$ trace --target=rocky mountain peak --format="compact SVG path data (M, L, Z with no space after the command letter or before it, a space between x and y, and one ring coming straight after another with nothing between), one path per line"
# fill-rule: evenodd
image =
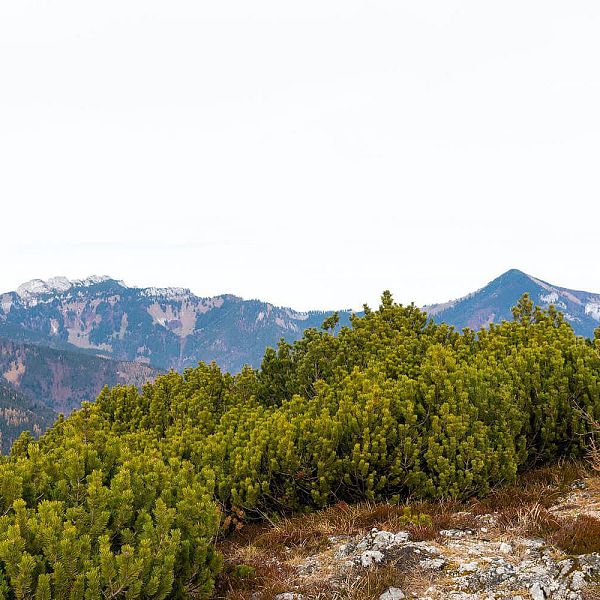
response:
M22 300L27 300L42 296L65 293L73 288L88 287L109 281L114 281L123 287L127 287L122 281L118 281L107 275L92 275L83 279L71 280L63 276L52 277L47 280L39 279L33 279L22 284L17 288L16 293Z
M600 294L563 288L537 278L517 269L511 269L493 280L480 289L461 298L444 303L423 307L438 323L443 321L460 329L467 327L478 329L493 322L498 323L512 318L511 310L524 293L528 293L535 304L545 308L552 305L562 312L578 334L590 337L600 322Z

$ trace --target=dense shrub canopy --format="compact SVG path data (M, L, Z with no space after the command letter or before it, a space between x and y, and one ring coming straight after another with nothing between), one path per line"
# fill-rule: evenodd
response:
M387 292L378 311L369 310L335 335L336 319L328 319L322 331L308 330L301 341L266 351L261 370L245 369L235 377L205 363L179 374L171 372L140 391L125 386L103 391L98 399L57 424L37 442L25 434L14 444L11 455L0 464L0 598L76 599L123 598L201 598L209 593L220 562L213 549L215 535L241 519L271 512L318 508L332 501L407 497L465 497L486 492L493 485L513 481L519 469L565 456L581 456L591 433L584 412L600 420L600 342L576 337L568 323L553 309L541 311L525 296L514 310L514 320L476 333L433 324L419 308L394 304Z

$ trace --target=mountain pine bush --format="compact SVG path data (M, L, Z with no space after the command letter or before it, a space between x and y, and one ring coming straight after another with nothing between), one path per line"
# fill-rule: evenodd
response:
M600 335L593 341L577 337L559 312L538 310L526 296L514 310L514 320L476 333L434 324L417 307L397 305L386 292L377 311L370 310L333 336L334 322L326 323L323 331L308 330L301 341L266 351L262 368L232 375L206 363L180 374L170 372L139 391L129 386L103 390L98 399L57 424L37 441L24 434L0 464L0 599L203 598L210 594L220 563L214 549L215 537L242 520L271 513L311 510L332 502L382 499L467 497L486 493L492 485L513 482L519 470L564 457L581 457L600 417Z

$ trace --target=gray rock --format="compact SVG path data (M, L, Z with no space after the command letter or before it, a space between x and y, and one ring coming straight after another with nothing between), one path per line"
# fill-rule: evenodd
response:
M352 543L351 541L340 546L335 552L335 558L339 558L338 559L346 557L353 553L356 549L356 544Z
M360 563L363 567L367 568L383 561L384 555L382 552L375 550L370 550L362 553L360 557Z
M470 530L447 529L449 530L440 530L440 535L451 538L463 538L473 534L474 533Z
M478 566L479 566L477 562L473 561L473 562L466 563L462 563L459 567L458 569L459 573L463 573L474 572L478 570Z
M586 586L586 582L585 575L582 571L574 571L571 576L571 589L578 591L582 589Z
M504 554L508 554L512 553L513 549L511 545L507 543L503 542L501 542L499 546L499 552L503 553Z
M597 577L600 576L600 554L596 553L591 554L583 555L578 557L579 563L581 568L589 575L593 577Z
M569 559L564 559L566 560L560 561L557 565L557 566L560 570L560 577L564 577L570 572L574 565L573 561Z
M390 532L384 531L379 531L372 536L372 548L376 550L384 550L396 544L396 538L395 534Z
M407 547L412 549L414 552L423 553L434 555L439 555L440 551L437 547L424 541L420 542L414 542L408 545Z
M546 600L546 595L540 583L536 582L531 587L529 590L532 600Z
M438 558L436 559L425 559L420 561L419 564L420 567L427 570L440 570L444 568L447 564L447 560L443 558Z
M303 598L302 594L291 592L287 592L280 594L276 595L274 600L302 600Z
M380 595L379 600L401 600L405 599L405 595L400 588L393 587L389 587L384 593Z

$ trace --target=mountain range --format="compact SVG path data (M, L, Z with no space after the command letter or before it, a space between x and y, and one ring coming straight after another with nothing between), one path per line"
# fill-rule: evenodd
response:
M301 312L257 300L245 300L230 294L211 297L198 297L186 288L130 288L121 281L105 276L95 276L84 280L71 281L61 276L47 281L34 280L22 285L16 291L0 294L0 336L29 343L43 344L54 348L73 349L118 360L145 363L161 369L181 370L202 361L215 361L225 369L236 373L246 364L258 367L266 346L275 344L281 338L291 341L301 337L306 328L319 326L330 313L321 311ZM342 324L349 322L350 311L340 311Z
M266 346L275 346L280 338L290 342L300 338L307 328L319 327L332 311L298 311L258 300L246 300L230 294L202 298L183 288L131 288L121 281L107 276L94 276L80 281L57 276L47 281L36 279L0 295L0 431L4 435L4 448L23 429L43 430L59 412L67 414L86 400L93 400L104 385L127 384L139 386L167 369L182 370L201 361L215 361L224 369L236 373L246 364L259 367ZM489 324L512 318L511 309L525 292L536 304L546 308L552 304L562 312L577 334L591 338L600 323L600 294L573 290L550 284L513 268L477 291L456 300L423 307L436 322L445 322L459 329L468 327L476 330ZM339 311L341 325L348 325L352 310Z

